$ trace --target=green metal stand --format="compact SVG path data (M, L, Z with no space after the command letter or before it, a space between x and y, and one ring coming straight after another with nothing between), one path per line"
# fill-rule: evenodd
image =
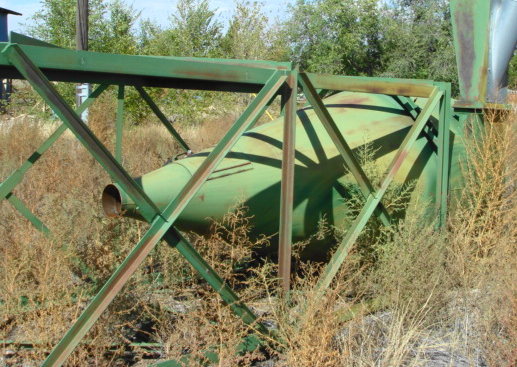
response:
M155 103L149 95L144 89L144 88L140 86L135 86L136 89L144 100L159 119L162 124L166 127L169 132L186 152L190 150L189 146L187 144L180 135L174 128L170 122Z
M176 248L219 294L222 298L233 310L245 322L263 334L268 334L267 329L257 322L256 316L240 301L238 297L203 259L192 246L172 226L177 217L242 134L258 120L286 80L285 72L275 71L250 105L208 157L179 195L160 213L156 207L118 162L100 142L59 94L41 71L29 58L18 45L11 45L2 52L40 95L86 148L142 210L143 217L151 223L151 227L91 302L69 331L44 362L43 366L57 366L62 364L105 309L153 248L163 238L171 246Z
M309 103L312 105L316 113L344 160L346 165L357 181L362 192L365 198L374 194L375 190L353 153L350 147L340 132L337 126L313 85L308 74L301 73L299 77L300 83ZM391 221L388 213L384 206L380 203L374 210L384 225L389 226Z
M330 285L354 243L374 212L385 225L392 223L389 214L381 201L388 187L403 163L408 152L427 124L433 111L439 106L437 147L439 175L436 185L436 200L441 224L446 222L449 152L449 126L451 115L449 84L424 81L353 77L340 77L297 72L291 64L234 60L179 58L145 58L136 56L106 55L51 48L34 40L18 37L25 45L8 43L0 54L0 65L12 75L26 79L60 119L64 122L22 166L0 185L0 198L6 198L37 228L46 233L50 231L11 193L27 171L68 128L125 193L131 198L150 227L44 362L43 366L58 366L62 364L159 241L163 239L180 253L243 321L260 334L270 334L238 296L199 254L174 226L175 221L241 136L257 122L277 95L281 95L284 124L279 234L279 276L284 291L289 290L291 255L295 152L296 97L299 84L363 193L366 203L333 256L318 284L318 288L322 293ZM157 87L182 88L259 93L211 152L178 195L161 212L122 166L122 141L125 88L129 86L133 86L180 146L188 152L189 147L151 98L143 87ZM415 121L399 148L380 187L374 188L323 102L319 93L344 90L359 92L387 94L399 98ZM118 85L118 109L117 113L115 155L111 154L80 118L79 114L86 109L109 85ZM91 95L86 102L75 111L67 104L52 85L51 80L102 83ZM420 110L411 104L410 96L428 98L426 105Z
M410 149L422 131L433 111L440 101L443 94L439 89L435 87L421 113L406 136L389 167L386 176L382 182L379 189L367 197L365 205L351 226L349 230L327 265L322 276L319 281L317 287L319 291L324 292L330 285L348 254L352 246L359 236L377 207L391 182L402 165Z

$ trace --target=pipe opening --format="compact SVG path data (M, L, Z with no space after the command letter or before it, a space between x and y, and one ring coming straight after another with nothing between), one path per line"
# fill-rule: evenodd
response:
M102 194L102 205L106 216L111 217L117 217L121 215L122 201L120 192L118 188L114 185L110 183L104 190Z

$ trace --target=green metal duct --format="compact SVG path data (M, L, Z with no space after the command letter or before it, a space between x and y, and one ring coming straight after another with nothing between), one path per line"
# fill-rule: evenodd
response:
M453 30L456 52L458 75L461 94L462 104L473 104L477 102L506 103L508 65L513 55L517 45L517 0L451 0L451 10Z
M245 133L232 150L212 174L175 223L180 230L208 233L211 218L219 220L238 202L242 200L253 216L254 234L272 235L278 232L283 120L279 119L255 128ZM297 111L296 132L296 155L293 222L293 241L306 239L316 232L320 219L326 219L331 225L344 226L349 213L345 199L359 192L356 181L348 171L341 156L312 109L304 108ZM414 121L409 114L393 97L377 94L343 92L326 99L325 104L346 140L357 155L366 146L374 152L375 165L380 174L384 172ZM395 180L398 185L416 184L411 200L419 200L421 204L433 204L436 187L437 163L436 146L429 136L421 135L411 150ZM161 211L177 195L211 150L207 150L169 164L138 179L145 192ZM122 215L141 218L137 208L125 194L113 184L104 189L103 204L107 216ZM458 164L462 150L460 139L455 139L452 159L451 186L461 186L460 168ZM305 255L312 258L325 256L332 242L328 239L315 242L307 247ZM452 124L452 131L456 136L461 130L457 124ZM415 101L422 106L427 99L422 99ZM276 246L272 246L271 251L276 251Z

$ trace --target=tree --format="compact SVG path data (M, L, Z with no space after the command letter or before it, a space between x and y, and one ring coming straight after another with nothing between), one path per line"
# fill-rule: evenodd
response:
M155 26L149 21L142 22L141 29L142 40L144 43L143 53L157 55L201 57L216 57L221 55L219 48L222 35L222 25L215 18L216 11L210 8L207 0L179 0L175 11L170 17L170 23L169 27L165 29Z
M386 47L385 59L386 69L383 75L393 77L440 80L453 83L454 92L458 92L456 65L448 0L394 0L390 6L386 6L384 10L384 16L386 23L385 41Z
M138 44L134 31L136 22L140 16L141 12L135 10L132 5L128 5L119 0L113 0L108 6L109 15L104 23L104 28L106 28L105 39L106 39L105 46L107 48L98 51L126 54L137 54Z
M299 0L291 9L292 15L288 22L289 41L292 51L292 59L300 65L302 69L317 72L358 75L374 75L381 67L382 42L381 25L379 5L379 0L342 1L338 0L319 0L313 1Z
M27 26L27 32L34 37L64 48L75 48L76 20L76 0L41 0L41 9L34 14L32 18L34 25ZM98 38L100 35L98 30L103 28L102 25L107 6L102 0L89 0L89 27L90 31L89 40L89 45L90 49L95 49L100 46Z
M121 0L114 0L107 2L100 0L89 0L89 50L93 51L119 53L135 53L137 43L133 33L134 26L140 14ZM41 0L41 8L32 18L34 25L27 27L28 33L34 37L64 48L75 48L76 18L76 0Z
M249 1L240 1L236 3L235 15L230 21L229 29L222 41L222 47L225 57L240 59L250 59L255 60L267 58L268 48L267 36L268 26L268 22L266 17L261 10L261 4L257 2L250 3Z
M172 15L171 21L174 32L174 49L180 53L178 56L192 56L203 57L214 55L219 44L221 36L221 24L214 19L215 11L209 8L208 0L179 0L177 7L177 13Z

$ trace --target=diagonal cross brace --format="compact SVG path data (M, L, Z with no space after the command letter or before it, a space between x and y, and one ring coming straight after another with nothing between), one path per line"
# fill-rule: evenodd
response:
M52 366L63 361L102 313L141 263L155 246L163 237L170 244L178 249L222 297L247 324L253 324L257 319L246 306L240 303L237 297L213 270L208 274L210 267L187 241L176 231L169 231L178 216L208 177L246 129L257 121L262 114L268 102L286 78L275 74L257 97L194 174L176 199L171 202L160 215L155 216L151 226L133 250L109 279L67 334L47 359L44 366ZM257 324L257 330L265 334L269 333L264 326Z
M313 107L315 112L344 160L348 168L357 181L362 192L365 198L376 195L375 189L366 175L360 164L355 157L352 150L339 130L335 122L311 82L306 73L299 73L299 81L308 100ZM384 225L389 226L391 221L389 214L383 204L381 202L374 210Z
M189 151L190 149L186 142L185 142L181 136L173 126L169 120L163 113L155 103L149 94L145 90L142 86L135 86L135 88L139 93L142 98L148 105L161 122L175 139L181 146L185 151Z
M317 285L317 290L322 293L326 290L334 278L353 245L366 225L368 221L378 206L388 187L399 170L407 155L425 126L433 111L441 100L443 93L436 86L432 91L430 96L426 104L405 138L390 165L386 175L378 191L373 195L369 195L365 204L341 243L331 258L324 271L324 272Z
M10 44L3 52L9 60L50 106L95 158L121 187L138 205L144 218L152 224L150 230L131 252L95 297L76 322L44 362L44 366L57 366L61 365L129 278L162 237L167 241L170 246L175 247L200 274L220 295L236 314L248 324L255 324L257 320L255 315L242 303L233 291L217 274L172 225L177 216L182 211L178 207L184 207L209 175L246 129L255 123L266 108L269 101L276 93L286 78L281 71L273 73L268 82L221 142L215 148L202 166L205 171L199 169L194 176L199 182L184 189L181 195L168 206L162 215L155 205L101 143L57 92L40 70L36 67L17 45ZM267 334L267 329L260 323L254 326L260 332Z
M41 220L34 215L25 205L20 199L10 192L5 198L10 202L12 206L26 218L34 227L40 231L46 236L50 236L50 231Z
M18 198L13 196L9 197L14 189L23 179L27 172L41 157L61 136L67 129L66 124L62 124L45 140L27 160L4 181L0 185L0 201L4 198L8 199L13 206L23 215L39 230L47 234L50 232L46 226L33 214L30 211ZM79 115L91 105L106 89L109 85L102 84L97 87L83 103L77 108L76 113Z

